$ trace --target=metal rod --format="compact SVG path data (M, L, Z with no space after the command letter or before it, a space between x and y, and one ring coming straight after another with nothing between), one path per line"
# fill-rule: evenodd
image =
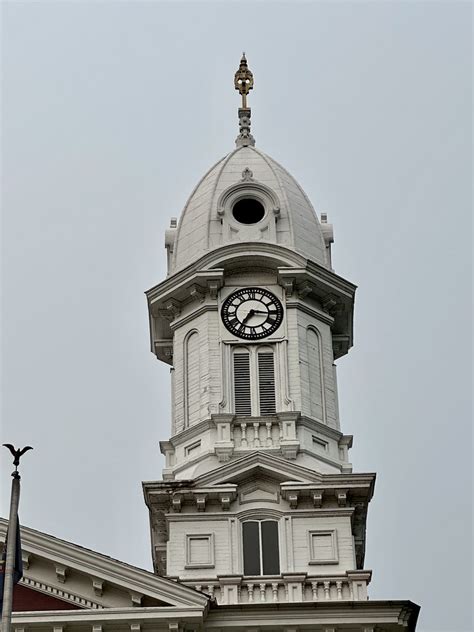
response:
M17 539L17 533L18 511L20 492L20 474L15 470L12 474L13 479L12 482L11 494L10 511L8 527L8 536L6 558L4 584L2 619L1 632L11 632L11 624L13 593L13 577Z

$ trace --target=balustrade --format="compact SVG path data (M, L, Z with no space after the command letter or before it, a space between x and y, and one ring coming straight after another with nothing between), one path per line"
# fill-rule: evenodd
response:
M198 584L184 582L216 599L219 604L232 603L243 603L312 602L336 601L340 600L351 601L362 601L367 599L366 592L366 581L356 580L350 577L337 576L314 578L308 577L303 580L296 580L292 578L270 578L266 581L236 579L234 583L227 577L225 581L205 582Z
M242 421L238 420L233 422L231 429L231 439L236 449L279 448L283 433L282 423L276 419L271 421L267 418L262 420Z

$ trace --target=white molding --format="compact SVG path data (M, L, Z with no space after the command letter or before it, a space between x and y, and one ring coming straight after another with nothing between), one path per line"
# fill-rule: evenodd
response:
M296 309L301 311L330 326L334 325L334 318L325 312L315 307L309 305L303 299L297 298L292 298L286 300L286 307L288 310L292 309Z
M21 532L23 549L29 552L34 558L38 556L50 561L54 564L62 565L91 577L98 578L126 591L132 590L177 607L203 607L207 601L205 596L165 578L93 551L26 527L22 525ZM8 521L0 518L0 541L5 539Z
M185 545L186 557L185 568L189 569L204 568L215 568L215 562L214 539L214 533L193 533L185 535ZM201 540L206 539L208 543L208 548L209 558L207 562L195 563L191 562L191 542L193 539L197 539Z
M320 530L308 530L308 536L309 558L308 564L312 565L327 564L339 564L339 559L338 550L337 533L337 529L328 529ZM323 559L315 557L314 558L313 536L326 536L328 535L331 537L332 557L327 559Z
M202 622L206 616L208 600L207 596L185 586L186 591L197 593L204 605L200 607L155 607L137 608L133 607L125 608L107 608L100 611L100 622L113 630L113 624L117 625L142 623L152 625L153 623L160 624L166 623L173 619L187 621ZM97 624L98 618L98 610L82 609L81 610L14 612L12 621L14 626L24 626L27 630L47 627L62 626L75 630L78 625L90 625Z
M71 592L51 585L50 583L38 580L24 575L19 583L36 591L84 608L97 609L101 609L105 606L77 594Z

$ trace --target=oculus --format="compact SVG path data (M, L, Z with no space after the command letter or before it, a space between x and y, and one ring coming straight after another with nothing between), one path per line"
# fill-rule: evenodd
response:
M282 323L283 317L283 306L277 297L267 290L253 287L238 290L230 295L222 305L221 313L222 321L229 332L243 339L256 340L264 338L274 333Z
M255 224L262 220L265 214L265 208L259 201L253 198L244 198L237 201L232 208L232 213L235 220L240 223L248 225Z

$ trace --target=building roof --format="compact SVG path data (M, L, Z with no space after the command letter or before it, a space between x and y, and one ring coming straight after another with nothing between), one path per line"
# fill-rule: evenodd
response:
M177 228L170 268L171 273L186 267L207 253L226 244L238 241L265 241L282 245L323 266L330 267L327 257L323 231L311 203L299 184L281 165L253 145L240 146L216 163L202 178L192 193L183 211ZM231 205L240 197L255 197L265 205L265 217L260 221L249 226L240 226L233 220Z

